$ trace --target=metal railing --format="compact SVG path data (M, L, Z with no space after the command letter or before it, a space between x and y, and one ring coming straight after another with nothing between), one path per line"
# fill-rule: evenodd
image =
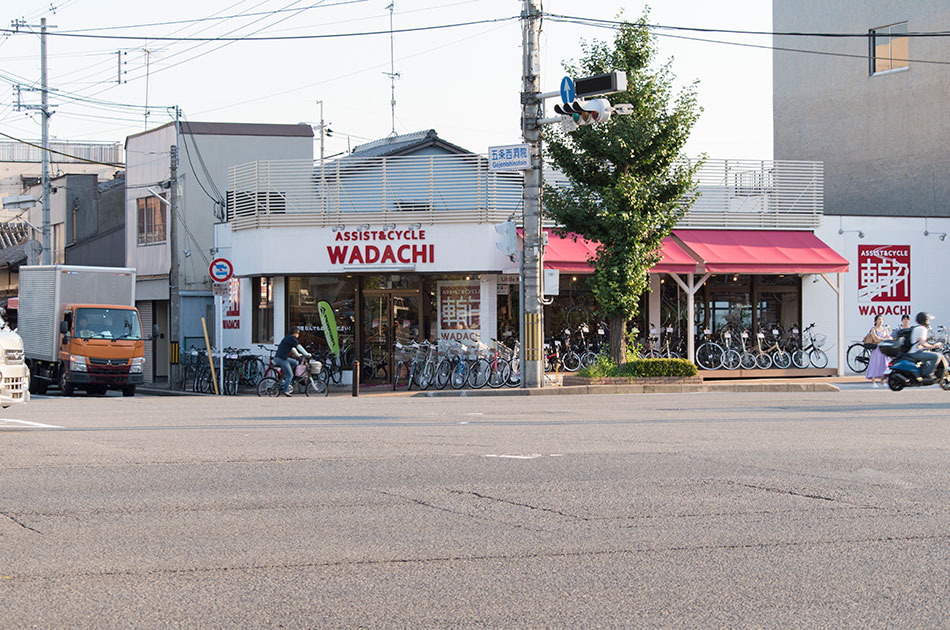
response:
M50 153L50 159L51 163L84 163L82 159L111 164L124 164L123 146L118 143L81 143L59 142L49 142L49 148L58 153ZM0 142L0 162L27 162L38 163L42 161L42 152L41 148L15 142ZM40 144L39 140L34 144Z
M234 230L284 226L291 227L402 223L500 223L512 217L520 220L522 204L522 174L518 172L489 172L486 157L466 154L372 158L347 157L321 166L308 161L293 160L255 162L229 168L226 214ZM823 202L823 166L815 162L729 160L707 160L697 173L698 193L689 212L677 223L679 228L761 229L814 229L820 224ZM563 176L546 168L545 182L557 186L570 185Z

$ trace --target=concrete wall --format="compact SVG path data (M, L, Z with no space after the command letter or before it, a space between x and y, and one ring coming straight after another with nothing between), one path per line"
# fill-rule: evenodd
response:
M825 165L825 213L833 215L949 217L950 213L950 143L950 119L946 114L946 96L950 91L950 75L942 65L911 62L908 69L870 76L867 37L837 39L775 36L774 46L847 53L854 58L775 51L773 55L774 159L823 161ZM881 0L851 0L843 2L815 2L811 0L773 0L773 29L777 31L866 33L871 29L906 21L910 32L950 30L950 5L944 0L918 0L912 3ZM909 40L909 58L922 60L943 60L946 56L946 38L917 38Z

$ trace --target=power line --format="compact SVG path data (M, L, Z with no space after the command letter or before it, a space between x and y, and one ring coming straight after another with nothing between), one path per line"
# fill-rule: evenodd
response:
M806 37L835 38L866 38L871 34L867 32L857 33L805 32L793 31L760 31L677 26L646 23L646 28L653 30L672 30L724 34L766 35L771 36ZM631 22L555 14L551 13L544 13L545 17L557 21L575 21L575 23L585 23L592 26L600 25L619 26L625 24L632 24ZM950 31L919 31L896 34L889 37L913 37L917 38L938 37L950 37Z
M211 37L205 38L183 37L165 37L145 35L98 35L73 33L51 32L46 35L82 38L128 40L171 41L222 42L307 40L382 35L393 33L404 33L429 31L508 21L519 20L520 16L509 16L511 17L494 18L464 22L400 29L342 33L284 36L246 37ZM13 29L0 29L0 33L6 32L14 33Z
M756 44L672 34L653 32L654 35L668 38L760 49L778 51L868 60L868 54L860 54L813 50L761 44ZM562 23L571 23L599 28L604 28L613 30L624 23L602 20L566 19L548 16L551 21ZM950 61L944 61L920 59L904 59L891 57L891 61L896 61L921 64L950 65ZM646 25L649 30L653 27ZM775 35L783 35L781 32ZM863 35L866 39L869 35Z

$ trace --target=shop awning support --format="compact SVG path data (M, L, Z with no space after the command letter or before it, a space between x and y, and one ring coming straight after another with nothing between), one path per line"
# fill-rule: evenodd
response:
M695 281L695 274L691 273L687 274L687 279L685 283L677 274L669 273L669 275L687 295L687 359L693 360L695 353L695 326L694 319L695 301L694 297L699 288L702 287L711 274L709 273L704 274L698 282Z
M819 274L837 295L837 332L836 336L837 348L837 376L844 376L845 355L844 332L844 313L843 290L843 273L837 273L836 283L833 283L826 273Z

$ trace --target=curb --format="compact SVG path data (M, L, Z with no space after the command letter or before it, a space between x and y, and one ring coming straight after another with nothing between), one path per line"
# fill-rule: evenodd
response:
M528 396L561 395L619 394L714 393L772 393L777 392L818 393L841 392L839 387L826 383L722 383L724 384L682 385L587 385L524 389L505 389L453 390L425 391L416 393L411 397L463 397L486 396Z

